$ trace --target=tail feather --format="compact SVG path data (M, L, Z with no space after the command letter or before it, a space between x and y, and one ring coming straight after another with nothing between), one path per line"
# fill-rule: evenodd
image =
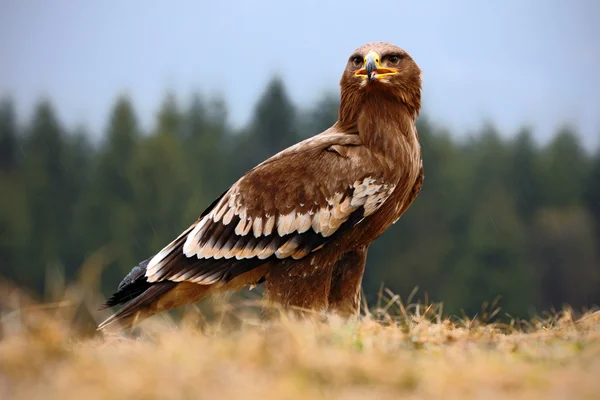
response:
M119 325L122 329L130 327L143 320L149 317L155 313L150 306L158 299L174 287L178 283L168 281L155 283L149 282L145 279L145 274L147 266L152 256L136 265L121 282L118 287L116 292L100 307L101 310L123 304L123 307L100 324L97 329L102 330L113 325Z
M157 282L148 282L145 275L147 266L151 258L148 258L132 269L119 285L116 292L99 309L111 308L119 305L123 305L121 309L99 324L97 330L104 330L118 326L117 331L130 328L152 315L172 309L188 303L201 301L213 295L230 291L237 291L250 284L256 284L264 281L267 270L267 265L262 265L247 271L236 271L235 277L223 284L216 285L212 284L207 285L190 282L177 282L168 280Z
M103 330L116 323L123 328L129 328L154 314L150 305L160 297L176 286L177 282L165 281L164 282L152 283L148 285L150 286L134 298L122 308L104 321L98 326L97 330Z

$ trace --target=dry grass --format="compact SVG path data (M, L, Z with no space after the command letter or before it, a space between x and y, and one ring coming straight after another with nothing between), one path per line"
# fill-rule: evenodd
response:
M453 320L443 317L438 305L406 307L396 296L386 296L359 321L295 321L284 318L261 320L253 308L242 304L215 313L209 322L193 307L178 324L161 316L146 321L135 335L101 335L88 328L105 316L92 311L95 300L81 288L71 288L54 304L38 305L7 285L0 287L2 319L0 335L0 398L5 399L205 399L311 399L484 398L571 399L600 398L600 312L589 312L577 318L568 310L525 323L504 324L487 322L492 315L483 315L477 320Z

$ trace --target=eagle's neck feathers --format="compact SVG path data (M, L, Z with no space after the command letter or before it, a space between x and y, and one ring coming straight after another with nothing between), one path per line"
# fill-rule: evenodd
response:
M399 151L398 142L402 137L409 146L420 148L415 127L415 122L420 110L420 90L413 91L406 88L399 92L388 92L382 91L378 88L372 91L362 91L347 87L342 87L338 119L334 127L337 131L352 134L359 134L365 146L369 147L372 151L387 153L394 157L394 152Z

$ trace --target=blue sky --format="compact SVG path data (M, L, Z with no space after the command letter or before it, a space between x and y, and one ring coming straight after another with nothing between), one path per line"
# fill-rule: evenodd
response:
M596 145L600 136L600 58L600 2L592 0L468 1L310 1L297 2L232 0L225 2L186 1L140 1L0 0L0 95L12 94L22 119L27 118L40 95L51 95L62 121L72 126L83 122L97 133L104 128L108 112L117 94L124 91L131 94L144 127L151 126L158 106L166 89L174 90L183 102L197 88L206 93L224 92L229 105L231 121L237 125L247 121L266 82L276 73L283 75L292 98L298 106L308 106L326 90L337 91L340 74L351 51L366 42L384 40L405 48L423 69L425 111L435 121L446 125L459 136L476 129L487 119L493 120L506 134L513 134L522 123L532 126L537 138L544 143L561 123L574 122L588 146Z

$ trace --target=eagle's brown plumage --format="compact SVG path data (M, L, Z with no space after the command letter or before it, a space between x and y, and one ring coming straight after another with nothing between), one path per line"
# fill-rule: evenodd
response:
M353 51L340 81L341 97L338 120L331 128L282 151L258 165L242 177L208 207L197 221L157 254L132 270L105 306L113 306L124 303L124 307L100 325L99 330L113 324L131 326L149 316L187 303L199 301L215 294L265 281L265 297L286 307L295 306L317 310L325 310L343 315L355 315L359 308L359 293L369 245L403 214L419 193L423 180L422 158L415 121L420 109L421 87L421 71L411 57L402 49L388 43L378 42L365 45Z

